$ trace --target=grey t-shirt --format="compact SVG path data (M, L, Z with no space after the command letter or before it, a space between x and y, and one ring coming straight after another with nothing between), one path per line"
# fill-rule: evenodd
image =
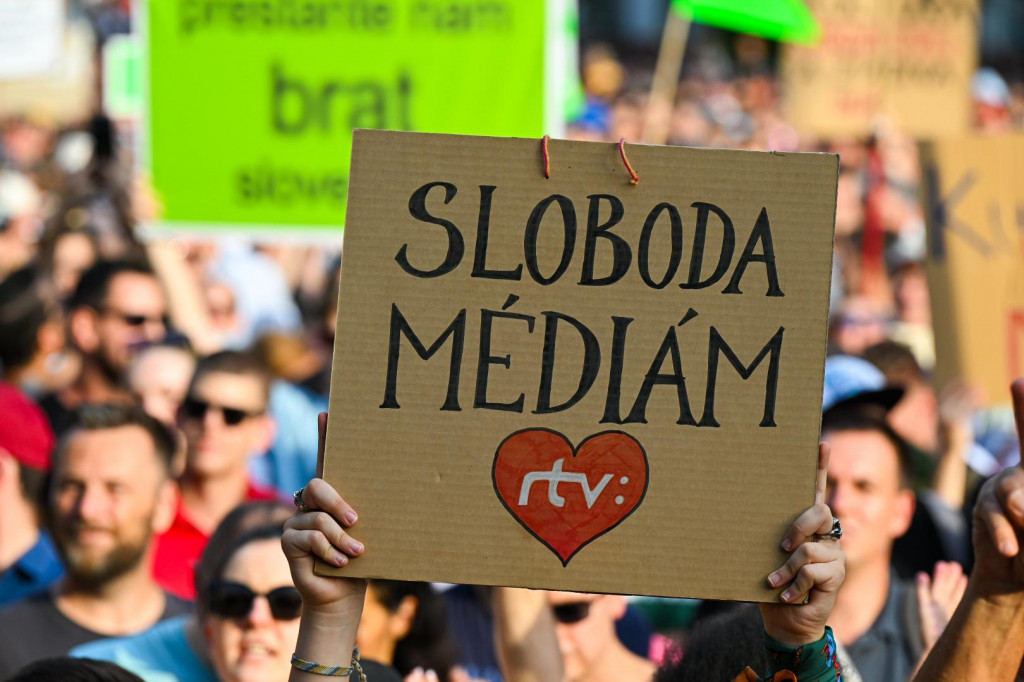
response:
M66 655L73 647L108 636L84 627L68 618L56 608L53 592L47 591L9 605L0 610L0 680L5 680L27 664L41 659ZM168 593L161 620L190 612L192 607L190 603Z
M899 580L892 572L887 600L882 612L868 631L854 642L845 645L846 651L863 679L870 682L903 682L910 678L924 649L916 591L912 584Z

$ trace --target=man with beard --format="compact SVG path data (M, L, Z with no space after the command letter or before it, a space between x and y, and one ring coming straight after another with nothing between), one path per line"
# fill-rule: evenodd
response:
M31 661L66 654L70 648L102 637L121 636L141 632L162 619L189 612L189 604L164 592L152 578L152 536L168 528L173 518L176 494L170 468L176 441L167 428L136 406L96 405L83 407L54 452L52 478L48 493L49 528L65 566L66 576L55 588L0 609L0 679L5 679Z
M131 402L132 397L124 382L124 375L135 350L142 345L163 339L167 333L167 301L160 283L150 268L146 265L124 261L98 263L83 274L68 304L67 322L69 338L81 355L82 365L79 374L70 386L39 401L59 437L67 427L74 409L82 404Z

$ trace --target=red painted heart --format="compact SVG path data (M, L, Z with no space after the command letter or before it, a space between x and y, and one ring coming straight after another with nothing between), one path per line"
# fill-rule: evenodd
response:
M497 449L492 470L492 478L497 495L510 514L532 534L555 553L565 566L582 547L617 526L640 505L646 493L648 480L648 464L645 451L638 441L622 431L607 431L589 436L575 449L566 437L555 431L544 429L529 429L514 433L504 439Z

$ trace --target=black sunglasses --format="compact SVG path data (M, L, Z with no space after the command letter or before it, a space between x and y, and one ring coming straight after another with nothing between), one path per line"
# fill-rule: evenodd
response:
M101 311L107 315L118 318L127 325L133 327L140 327L149 322L158 323L164 326L165 329L170 328L170 320L167 315L159 316L150 316L138 314L129 314L110 308L105 308Z
M594 601L580 601L556 605L552 607L553 616L558 623L565 624L571 624L580 622L588 617L591 605Z
M209 588L207 606L209 613L226 618L244 618L250 614L256 597L262 596L267 599L271 613L276 620L294 620L300 616L302 604L301 595L295 587L291 586L278 587L265 594L258 594L245 585L233 582L217 581Z
M208 410L212 409L219 410L223 417L225 424L232 426L238 425L248 417L258 414L239 409L216 405L189 397L182 402L182 409L186 417L192 418L200 420L204 419Z

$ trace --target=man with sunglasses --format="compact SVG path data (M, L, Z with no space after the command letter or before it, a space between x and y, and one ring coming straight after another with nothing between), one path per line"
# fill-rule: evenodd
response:
M80 372L70 386L41 400L40 404L58 435L66 429L73 409L87 403L130 402L132 397L124 382L124 374L135 351L146 344L164 339L168 331L167 302L162 286L154 273L147 265L126 261L99 262L84 273L68 303L68 336L80 354L82 362Z
M264 367L251 354L235 351L223 351L199 360L178 415L178 424L185 436L186 444L185 468L179 480L180 498L173 523L168 531L158 538L154 574L159 583L170 592L188 598L195 598L193 576L194 568L214 529L233 508L245 501L276 499L276 493L252 483L249 476L249 458L268 449L273 439L273 423L267 411L270 378Z
M160 620L187 613L190 605L163 591L152 578L153 536L169 527L174 509L174 485L171 475L171 461L176 445L172 432L137 406L93 405L82 408L54 452L48 498L48 527L65 567L65 578L50 589L7 606L0 613L0 679L5 679L32 661L66 654L72 647L104 637L127 635L144 631Z
M615 670L621 679L638 680L649 680L654 677L655 666L649 661L629 651L616 636L615 623L626 614L627 600L623 595L601 595L566 592L549 592L547 596L555 622L555 632L561 654L565 681L582 682L601 678L610 670Z

